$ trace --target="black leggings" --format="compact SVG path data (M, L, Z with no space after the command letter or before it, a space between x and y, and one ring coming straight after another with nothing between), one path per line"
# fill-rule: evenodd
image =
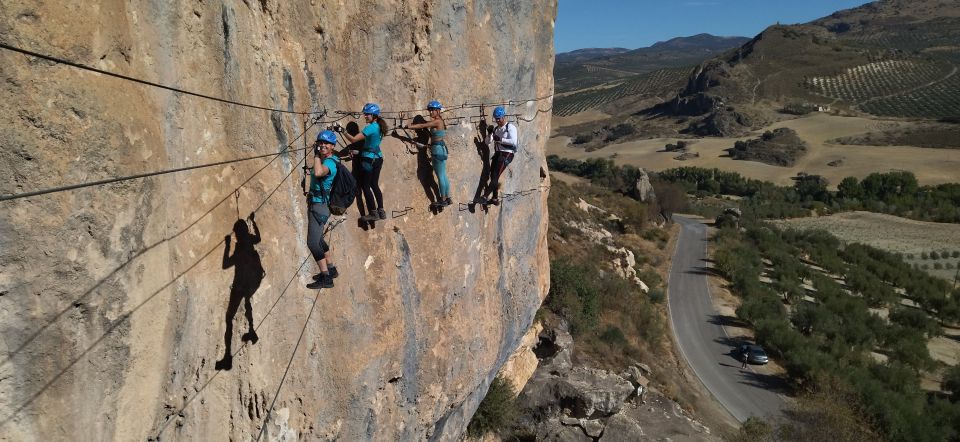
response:
M381 190L379 186L379 178L383 162L382 158L371 159L369 158L361 158L359 166L358 183L363 193L367 208L369 213L379 208L383 208L383 199Z
M308 226L307 245L315 261L320 261L330 249L323 237L324 231L324 226L330 217L330 213L327 205L322 203L310 203L308 211Z
M499 181L501 175L513 160L514 154L510 152L502 151L498 151L494 154L490 170L489 182L484 193L484 198L491 194L494 198L498 198L499 188Z

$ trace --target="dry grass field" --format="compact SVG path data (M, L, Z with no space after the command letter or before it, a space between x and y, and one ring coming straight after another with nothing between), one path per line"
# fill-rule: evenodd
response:
M700 157L681 161L673 159L677 154L663 151L666 143L677 143L677 138L656 138L609 145L592 153L570 146L568 137L557 136L548 140L548 154L577 159L616 157L618 164L628 164L655 171L684 166L714 167L782 185L792 185L792 178L799 172L822 175L835 187L844 177L853 176L861 178L871 173L901 170L913 172L921 184L936 184L960 181L960 150L934 149L906 146L845 146L833 144L827 141L874 131L881 127L888 128L910 124L906 122L855 117L843 117L820 113L806 117L778 122L745 138L700 138L690 151L699 153ZM777 167L756 162L732 160L725 150L731 148L736 141L755 138L765 131L785 127L795 130L808 147L808 152L791 167ZM570 123L554 117L554 128ZM837 166L827 165L839 161Z
M849 243L862 243L887 251L904 254L906 262L926 267L929 274L953 281L960 259L952 256L955 251L960 252L960 225L917 221L889 215L866 212L847 212L828 216L803 218L771 222L783 228L810 229L822 229L830 232L842 241ZM931 252L937 252L938 256L946 253L950 257L934 259L930 258ZM934 269L938 262L944 269ZM922 259L923 254L927 254L928 259Z

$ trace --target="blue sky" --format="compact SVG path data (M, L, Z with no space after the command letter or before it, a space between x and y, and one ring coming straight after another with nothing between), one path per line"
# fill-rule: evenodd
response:
M740 36L753 37L768 26L780 22L785 24L805 22L828 15L838 10L850 8L864 4L868 0L559 0L559 7L555 30L555 48L558 53L582 48L597 47L624 47L630 49L649 46L658 41L663 41L675 37L707 33L723 36Z

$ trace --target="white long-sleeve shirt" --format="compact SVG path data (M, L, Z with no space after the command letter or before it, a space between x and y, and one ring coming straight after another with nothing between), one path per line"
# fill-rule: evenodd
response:
M496 126L493 132L487 136L487 144L495 143L495 151L504 151L512 153L516 152L518 144L518 132L516 126L513 124L508 122L503 126ZM494 142L494 134L500 138L499 142Z

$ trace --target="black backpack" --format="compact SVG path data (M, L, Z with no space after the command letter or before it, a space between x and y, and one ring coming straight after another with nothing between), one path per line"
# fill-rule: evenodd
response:
M329 211L334 215L343 215L346 211L353 203L356 196L357 184L355 179L350 171L343 167L339 160L335 160L337 165L337 172L331 185L331 188L327 196Z

